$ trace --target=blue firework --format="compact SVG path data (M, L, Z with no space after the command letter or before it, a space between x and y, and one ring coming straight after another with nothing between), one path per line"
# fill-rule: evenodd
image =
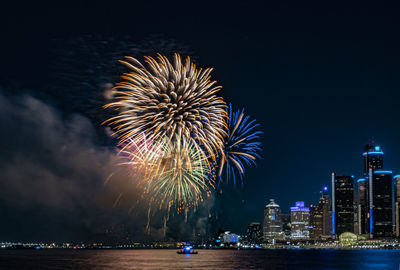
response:
M218 171L219 185L224 179L227 183L232 180L235 186L237 174L240 177L241 185L243 185L243 177L245 170L245 166L251 166L256 165L256 159L260 157L259 153L262 145L259 141L262 132L258 130L259 125L255 119L251 119L250 116L245 116L244 109L233 111L231 103L229 106L227 124L228 127L223 150L219 157L218 166Z

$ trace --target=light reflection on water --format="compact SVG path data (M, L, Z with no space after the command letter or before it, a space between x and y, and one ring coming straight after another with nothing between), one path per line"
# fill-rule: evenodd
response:
M177 255L176 250L49 250L0 250L0 269L75 269L79 270L104 269L312 269L399 269L400 255L400 250L256 250L241 251L233 250L199 250L198 254Z

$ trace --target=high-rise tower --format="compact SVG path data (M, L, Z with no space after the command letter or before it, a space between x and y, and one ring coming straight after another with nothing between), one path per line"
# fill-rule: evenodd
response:
M395 228L394 232L396 237L399 237L400 235L400 213L399 209L400 205L400 175L396 175L395 177L394 175L394 193L393 191L394 199L394 220Z
M370 146L370 144L365 145L364 148L363 154L364 160L364 175L367 175L369 172L370 167L373 171L378 170L383 168L383 155L384 155L383 150L380 146L376 146L373 142Z
M310 235L309 227L310 215L310 208L304 206L304 202L302 201L297 201L295 207L291 207L291 239L309 239Z
M334 173L332 173L332 235L339 235L345 232L354 232L354 193L353 176L337 175Z
M392 172L382 170L383 166L383 149L373 143L372 145L367 144L364 148L363 156L364 164L364 178L357 180L357 208L358 234L369 234L369 238L382 237L391 237L396 230L395 216L396 212L395 203L395 191L393 185L393 181Z
M284 234L282 229L281 210L279 205L275 203L274 199L270 199L270 203L265 207L264 214L264 220L263 233L264 241L267 242L273 242L276 240L281 240L284 238Z
M331 227L332 214L330 210L331 208L331 202L330 198L328 194L328 187L323 187L323 190L321 192L321 197L318 203L318 205L311 208L310 222L311 228L310 234L310 238L315 239L325 238L331 236L332 225Z
M393 215L392 208L393 210L392 193L392 171L373 171L372 193L372 215L370 214L372 218L372 232L374 237L393 237L393 226L392 221Z
M369 220L368 199L368 182L365 177L361 179L357 180L357 209L358 229L358 233L361 234L367 234L369 230Z

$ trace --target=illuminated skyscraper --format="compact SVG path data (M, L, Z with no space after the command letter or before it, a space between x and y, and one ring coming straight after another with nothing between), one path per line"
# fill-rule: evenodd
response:
M364 146L363 158L364 160L364 178L357 180L357 194L358 234L369 234L370 238L378 237L379 238L392 236L396 230L396 210L395 203L398 198L395 198L396 194L393 184L392 171L383 171L383 151L381 147L373 144Z
M369 214L368 193L368 184L367 186L368 181L364 178L357 180L357 206L358 230L358 234L367 234L369 231Z
M394 201L394 207L395 211L394 212L395 228L394 233L395 231L395 236L398 237L400 236L400 215L399 211L400 203L400 175L396 175L395 177L394 175L394 196L395 200Z
M291 207L291 239L309 239L310 235L309 227L310 211L309 207L304 207L304 202L302 201L297 201L295 207Z
M264 214L264 226L263 231L264 241L267 242L275 242L275 240L283 240L284 238L284 234L282 228L281 214L281 210L279 205L275 203L274 199L270 199L270 203L265 207Z
M310 238L313 239L318 239L322 236L323 226L323 217L322 208L320 207L320 203L317 204L319 205L314 206L310 205L310 227L309 225L310 231Z
M369 173L369 169L372 168L373 171L378 170L383 168L383 154L384 156L383 149L379 146L375 146L374 142L370 145L369 144L365 145L363 154L364 160L364 175L366 175Z
M372 196L372 213L370 213L370 217L372 221L373 226L370 226L370 234L373 234L374 237L393 237L393 225L392 221L393 216L392 207L393 202L392 199L392 179L393 179L391 171L374 171L373 173L372 188L372 192L370 189L370 193L374 196Z
M372 145L367 144L364 148L363 156L364 162L364 178L357 180L357 210L358 234L369 234L370 238L378 237L379 238L384 238L393 236L397 229L396 215L398 207L395 206L397 200L395 187L397 187L396 183L393 183L392 171L383 171L383 151L381 147L372 143Z
M332 219L331 206L331 202L330 198L328 194L328 187L324 187L321 193L321 197L319 201L317 206L312 207L310 217L310 238L314 239L318 239L330 237L332 229L332 224L331 226Z
M339 235L345 232L354 232L354 191L353 180L354 180L352 176L338 175L332 172L332 235Z

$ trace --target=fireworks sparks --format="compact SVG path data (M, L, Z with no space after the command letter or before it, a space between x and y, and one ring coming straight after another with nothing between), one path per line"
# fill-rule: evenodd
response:
M134 58L128 57L122 62L131 71L122 75L122 81L113 88L114 101L103 107L116 109L119 114L106 121L119 136L120 155L125 161L121 163L128 166L137 185L143 188L143 194L149 202L150 207L155 206L168 210L172 207L179 211L198 206L214 188L214 180L217 175L221 181L222 173L226 170L226 181L232 178L235 184L235 171L239 172L241 179L244 173L244 165L254 165L261 145L257 140L261 132L255 130L258 125L241 111L233 112L230 105L229 111L222 98L216 95L222 88L209 78L212 69L197 69L188 57L183 64L179 55L175 53L173 64L165 57L159 54L157 58L145 57L146 66ZM210 166L210 162L215 164L219 156L218 167Z
M222 150L226 113L226 105L222 98L216 95L221 88L220 86L215 86L216 82L210 80L212 68L197 69L188 57L183 65L180 55L175 54L173 64L164 56L159 54L157 60L151 57L146 57L147 68L134 58L128 57L122 63L132 70L121 77L125 80L113 88L116 101L105 106L106 108L113 107L119 111L119 115L113 117L107 121L120 136L121 141L134 137L141 133L145 133L150 140L158 140L166 136L173 140L192 139L206 150L209 156L214 157Z
M202 149L197 145L191 141L183 138L181 142L180 138L175 142L163 143L164 148L160 157L158 166L155 172L156 177L151 182L151 191L156 200L160 200L161 204L174 205L179 209L194 206L203 200L203 194L208 194L209 187L213 188L213 181L208 177L210 170L210 166L207 157Z
M135 179L138 179L137 184L142 187L145 193L150 196L150 200L161 208L174 206L178 210L198 205L203 199L203 195L209 195L210 188L214 188L213 178L209 177L210 173L210 166L207 157L202 149L191 140L181 139L174 141L167 137L159 141L153 142L149 140L148 141L144 135L137 141L130 139L122 148L120 154L127 161L120 164L128 165Z
M244 109L240 110L234 112L230 103L229 107L228 124L228 130L223 152L221 153L218 167L218 177L221 179L225 167L225 179L227 183L231 178L236 186L236 174L238 173L242 181L245 169L245 164L250 166L255 165L256 158L260 158L259 153L261 150L261 143L257 141L257 140L262 132L257 130L258 125L255 120L250 120L250 117L244 115Z

